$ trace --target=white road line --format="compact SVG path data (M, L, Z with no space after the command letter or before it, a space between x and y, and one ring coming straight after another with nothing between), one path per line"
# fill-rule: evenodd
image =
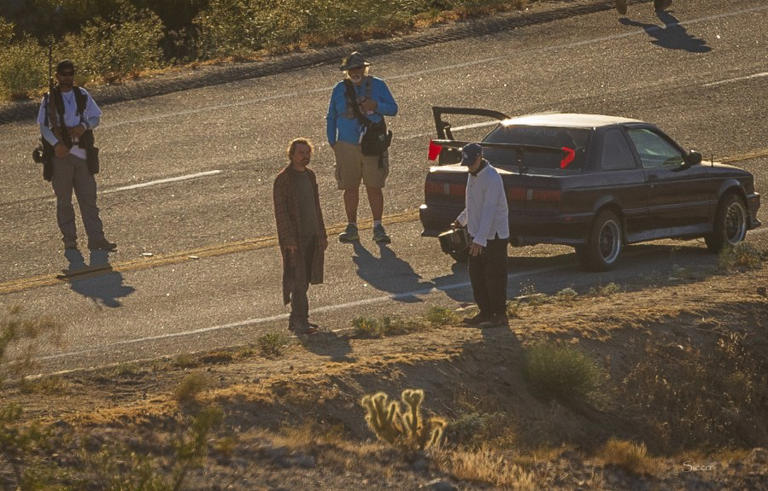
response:
M155 336L151 336L121 341L90 349L82 350L35 358L36 361L44 361L84 355L122 346L175 338L231 329L283 320L287 319L290 315L286 313L267 317L249 319L242 321L210 327ZM353 308L416 296L423 296L436 291L443 291L461 289L471 286L469 282L463 282L437 286L396 294L382 296L333 305L329 305L312 309L313 313L333 312L349 308ZM549 267L518 273L508 274L508 279L550 272L571 267L562 265Z
M746 76L729 79L722 80L720 81L703 84L702 87L712 87L730 83L752 79L757 78L768 77L768 72L762 72Z
M222 173L222 170L212 170L193 174L161 179L153 181L104 190L99 192L99 194L106 194L123 191L137 189L162 184L166 183L183 181L203 177L215 175Z

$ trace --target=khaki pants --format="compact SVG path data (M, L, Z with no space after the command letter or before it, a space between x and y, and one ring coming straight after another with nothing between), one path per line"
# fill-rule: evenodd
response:
M74 190L89 241L100 240L104 238L103 226L96 203L97 192L95 178L88 170L86 161L70 154L64 158L53 157L53 167L52 186L57 199L57 222L65 242L74 242L76 238L75 212L72 203L72 195Z
M381 159L377 156L363 156L361 146L337 140L334 149L336 163L335 170L335 175L339 189L343 190L359 188L361 180L367 186L377 188L383 188L389 171L388 152L384 152Z

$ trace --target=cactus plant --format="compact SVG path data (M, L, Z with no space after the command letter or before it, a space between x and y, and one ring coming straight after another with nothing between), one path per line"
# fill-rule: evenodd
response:
M446 423L444 419L437 417L431 417L425 422L421 414L421 405L424 399L424 391L420 389L407 389L402 392L401 397L404 408L396 401L388 402L388 395L382 392L363 397L361 403L366 411L366 421L379 439L388 443L406 450L422 450L436 446L440 443Z

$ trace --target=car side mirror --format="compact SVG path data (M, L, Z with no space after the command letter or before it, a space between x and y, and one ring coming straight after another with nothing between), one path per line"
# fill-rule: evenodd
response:
M699 165L702 161L702 154L694 150L690 150L686 155L684 159L687 166Z

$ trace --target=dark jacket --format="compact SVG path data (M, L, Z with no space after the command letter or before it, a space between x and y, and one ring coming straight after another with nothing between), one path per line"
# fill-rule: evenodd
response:
M290 294L294 285L303 283L318 284L323 282L324 258L324 244L328 242L321 210L316 176L312 170L306 169L314 190L314 195L320 233L314 250L310 251L298 250L296 254L288 255L285 246L300 246L299 236L301 236L298 197L295 192L295 186L292 179L295 173L288 165L276 177L273 188L274 206L278 238L283 260L283 300L286 305L290 302ZM294 266L298 264L304 264L305 254L312 254L312 265L310 278L305 278L304 268Z

